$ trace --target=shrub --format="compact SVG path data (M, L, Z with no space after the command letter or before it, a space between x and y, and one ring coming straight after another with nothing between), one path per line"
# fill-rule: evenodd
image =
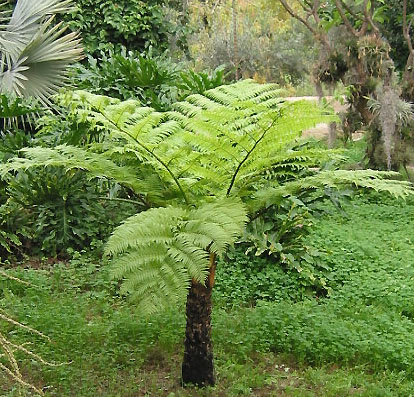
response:
M122 0L115 2L108 0L76 0L77 8L71 13L66 15L65 19L73 30L80 31L84 46L87 53L96 55L101 50L111 48L118 50L120 46L124 46L131 50L142 51L150 45L156 46L161 51L166 48L168 27L164 22L164 18L161 0Z
M51 255L66 254L68 248L78 249L90 244L93 240L106 238L115 225L119 223L123 216L134 211L134 206L127 203L115 203L104 202L101 197L106 189L91 183L79 172L71 172L65 173L62 169L54 167L48 167L43 169L40 168L18 173L14 179L9 181L7 188L8 202L5 206L8 210L8 230L24 235L24 249L32 254L41 253Z
M77 86L92 93L109 96L123 100L134 99L139 100L143 106L149 106L157 110L169 110L173 103L195 93L201 94L207 90L225 84L225 77L223 68L216 68L212 73L202 72L197 73L191 70L185 70L183 66L175 63L169 58L165 56L155 56L151 50L142 56L123 48L119 54L112 51L103 52L96 58L89 56L87 66L79 65L74 79Z

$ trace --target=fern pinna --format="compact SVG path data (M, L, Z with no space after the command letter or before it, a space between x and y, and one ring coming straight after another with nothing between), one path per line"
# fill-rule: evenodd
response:
M0 168L2 175L32 167L50 165L62 166L69 170L74 168L86 170L92 178L110 178L134 190L148 209L128 219L114 231L105 252L113 257L112 273L114 278L123 280L122 290L136 300L144 312L149 313L187 298L187 323L183 373L183 381L202 385L214 383L210 334L211 292L213 285L216 255L221 255L241 234L249 216L256 216L262 209L273 205L275 201L301 190L346 185L366 186L403 196L414 192L411 184L385 180L394 174L371 171L322 171L320 165L328 159L341 157L338 152L312 149L296 143L302 131L321 122L329 122L337 118L311 101L285 102L281 97L282 92L270 84L261 85L248 80L210 90L202 95L192 95L183 102L175 104L172 111L160 113L135 101L120 101L79 91L66 96L66 102L81 121L85 121L106 136L102 144L83 148L64 146L52 148L27 148L22 153L23 157L12 160Z

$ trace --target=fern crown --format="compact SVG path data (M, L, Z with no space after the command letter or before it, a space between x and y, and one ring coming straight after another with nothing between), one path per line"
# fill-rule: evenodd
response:
M348 185L365 186L403 196L414 191L408 183L384 180L394 174L371 171L310 171L309 167L318 167L328 159L341 160L341 153L310 148L297 142L302 130L310 128L318 123L336 120L336 116L312 102L304 101L289 103L280 98L282 92L272 84L260 85L248 79L231 85L218 87L200 95L194 95L175 105L172 111L160 113L135 101L120 101L84 92L68 93L64 100L81 121L86 121L106 135L103 146L80 147L62 146L51 148L30 148L23 150L24 157L15 159L0 167L0 174L4 177L13 172L36 166L54 165L72 169L84 169L93 178L110 178L131 189L151 208L128 219L113 232L105 252L113 257L112 276L124 280L122 290L137 300L144 311L151 312L175 301L183 301L192 279L203 283L209 270L209 254L221 255L241 234L250 214L272 205L285 196L302 190Z

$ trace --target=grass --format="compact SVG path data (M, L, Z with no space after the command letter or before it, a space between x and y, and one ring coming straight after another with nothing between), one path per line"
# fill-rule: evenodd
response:
M346 216L332 210L315 221L315 228L305 243L319 249L320 273L326 280L327 294L315 297L296 294L302 279L292 273L289 277L273 264L262 263L251 284L263 292L254 295L249 292L248 277L241 277L243 269L249 269L247 263L222 265L218 277L213 319L216 368L218 384L215 388L200 390L180 387L179 379L185 321L183 312L174 309L145 319L117 294L118 286L107 278L107 264L77 252L70 263L40 264L31 262L9 269L9 273L31 283L31 288L8 279L1 282L0 306L15 318L36 328L50 336L51 342L27 334L10 325L0 324L10 338L17 341L32 340L31 349L45 358L63 364L55 367L44 366L23 357L23 371L28 380L45 389L47 396L245 396L410 396L414 387L414 325L413 321L414 273L412 266L413 255L414 201L398 201L375 194L357 198L345 208ZM0 395L10 397L19 395L10 380L0 377Z

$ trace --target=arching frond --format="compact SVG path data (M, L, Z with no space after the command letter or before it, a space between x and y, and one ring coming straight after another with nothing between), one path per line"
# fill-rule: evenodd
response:
M193 210L178 207L154 208L136 215L128 219L114 231L106 247L106 254L114 256L111 272L114 279L123 279L122 292L130 294L144 312L152 312L177 301L182 301L186 296L191 280L196 280L204 284L209 268L209 252L223 254L229 244L233 244L243 231L247 218L246 210L240 200L227 198L204 204Z
M121 102L80 91L73 94L71 100L80 118L87 119L94 125L100 125L107 129L114 138L123 138L128 145L135 146L136 153L142 162L152 167L162 180L169 180L181 193L186 192L186 201L204 196L212 191L219 197L246 186L246 176L252 174L252 170L259 174L272 170L280 153L298 137L303 130L311 127L318 123L331 121L336 118L314 103L307 101L288 103L278 96L282 92L273 85L261 85L249 80L228 86L215 88L202 95L192 95L183 102L176 104L172 112L159 113L150 108L142 108L137 102L131 101Z
M120 167L104 155L92 152L82 148L62 145L55 148L48 148L36 147L23 149L22 153L26 156L21 158L14 158L5 164L0 164L0 176L3 177L11 171L18 171L36 167L54 166L63 167L68 171L75 169L85 170L90 178L107 178L129 187L138 193L143 193L143 187L137 174L134 169L124 166Z
M311 190L315 190L323 188L330 188L339 189L348 187L359 188L366 188L389 193L394 196L403 198L408 196L414 194L414 185L407 181L396 180L392 178L398 178L399 174L395 172L368 170L358 170L354 171L342 170L335 170L333 171L322 171L314 175L289 182L282 185L265 187L255 193L253 199L249 203L249 209L254 212L264 207L269 207L275 203L279 203L281 198L291 195L296 195L302 191Z

